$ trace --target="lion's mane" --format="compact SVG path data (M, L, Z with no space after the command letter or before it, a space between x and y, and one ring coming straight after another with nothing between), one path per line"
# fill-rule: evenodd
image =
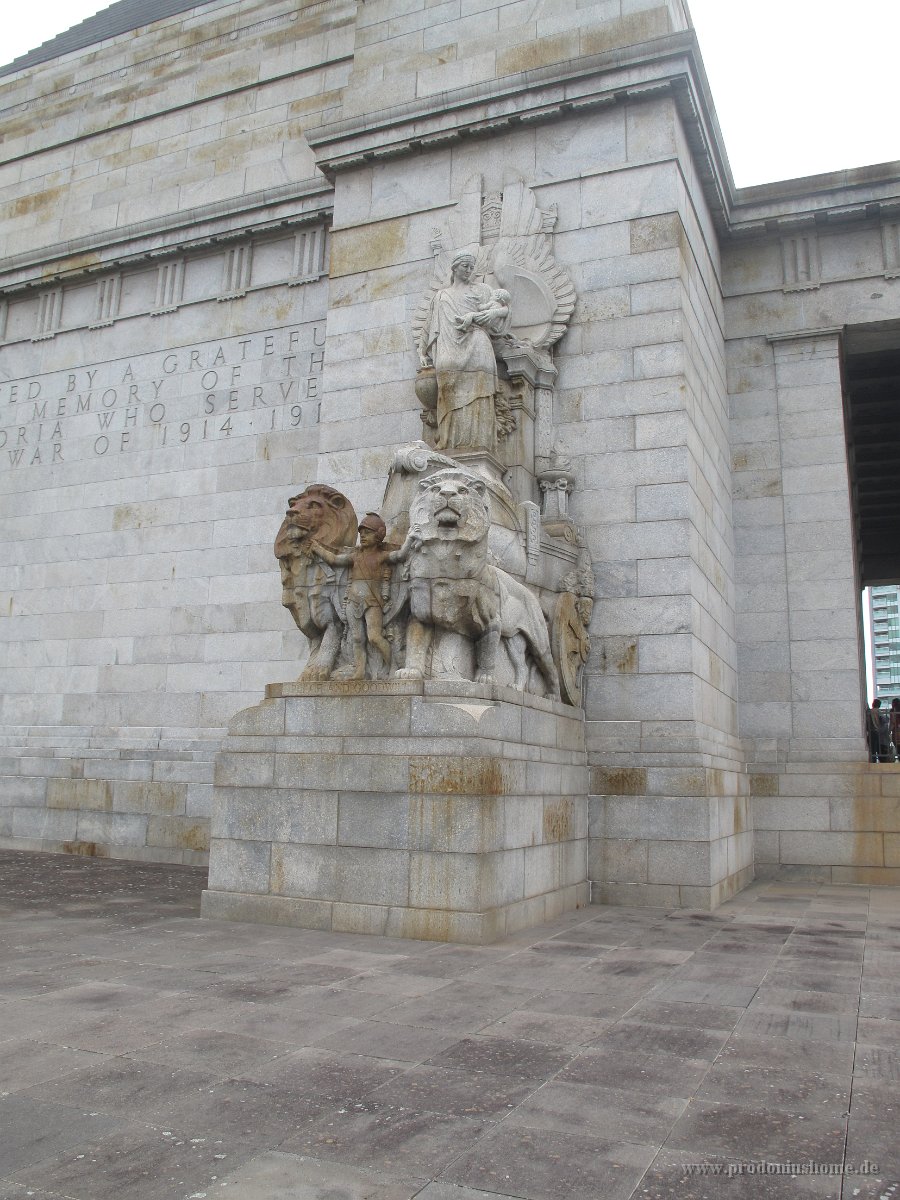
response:
M290 498L288 511L275 539L275 556L280 560L301 554L312 537L330 549L338 550L353 546L357 537L357 521L353 507L341 493L325 484L311 484L300 494Z

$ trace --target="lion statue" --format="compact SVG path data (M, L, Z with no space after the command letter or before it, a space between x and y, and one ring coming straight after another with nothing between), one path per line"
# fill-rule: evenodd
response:
M407 631L406 664L396 675L402 678L425 678L435 628L448 629L464 635L475 643L476 682L493 682L501 638L508 652L515 676L514 686L523 692L527 689L530 653L552 697L559 698L559 682L551 651L546 624L537 597L524 585L488 560L489 504L485 482L462 468L446 468L421 481L410 508L410 544L407 567L410 617Z
M310 549L313 541L333 551L343 551L354 546L357 538L357 520L352 505L340 492L325 484L311 484L300 494L289 499L286 514L276 537L274 551L280 565L282 580L282 603L291 613L298 627L311 643L309 661L300 678L305 681L317 681L330 679L340 653L344 630L341 590L344 572L337 573Z

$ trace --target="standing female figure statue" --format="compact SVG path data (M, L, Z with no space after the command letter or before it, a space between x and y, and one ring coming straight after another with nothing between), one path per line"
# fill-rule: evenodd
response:
M437 448L443 450L466 449L497 450L497 427L495 396L497 389L497 365L492 338L503 336L509 328L509 293L472 280L476 258L468 252L458 252L451 261L451 283L434 295L420 348L423 361L430 359L434 366L438 389L437 402Z

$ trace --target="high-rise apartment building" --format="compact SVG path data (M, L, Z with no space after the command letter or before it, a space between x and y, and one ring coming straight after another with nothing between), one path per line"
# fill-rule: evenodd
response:
M874 682L874 696L889 699L900 695L900 584L873 586L869 592L868 612L871 640Z

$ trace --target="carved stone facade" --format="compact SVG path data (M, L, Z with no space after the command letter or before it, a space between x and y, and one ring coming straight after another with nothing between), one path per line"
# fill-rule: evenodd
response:
M433 720L429 688L484 689L453 704L495 705L496 739L465 712L456 761L482 737L505 764L506 729L516 727L533 765L521 812L546 812L553 839L529 857L519 842L503 870L543 872L502 900L503 926L584 897L571 862L589 842L586 875L595 901L714 906L761 872L801 872L840 881L900 883L891 779L865 760L859 585L900 578L890 531L900 517L882 466L900 371L900 175L891 165L737 191L729 175L687 11L679 0L485 1L473 12L400 0L243 0L203 5L0 76L0 477L2 656L0 845L184 862L206 861L216 760L235 712L257 708L268 685L410 695L399 723ZM584 756L568 783L589 784L564 838L545 770L552 750ZM263 849L219 829L221 860L275 862L279 824ZM246 743L219 771L245 773L218 787L256 788L268 770ZM459 504L488 527L466 542L435 506ZM314 696L269 696L302 721ZM341 845L341 787L333 788L331 843ZM519 769L503 765L493 782L507 789ZM476 853L495 854L492 824Z

